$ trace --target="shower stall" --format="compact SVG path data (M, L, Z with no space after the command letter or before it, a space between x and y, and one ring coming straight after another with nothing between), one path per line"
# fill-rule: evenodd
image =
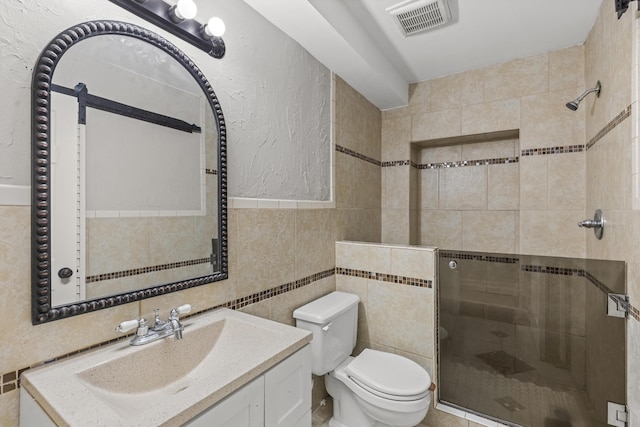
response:
M615 296L625 292L625 262L522 255L439 250L437 290L438 335L438 399L440 403L508 425L543 427L607 426L616 415L617 404L626 404L625 321L617 310L625 306L624 297Z

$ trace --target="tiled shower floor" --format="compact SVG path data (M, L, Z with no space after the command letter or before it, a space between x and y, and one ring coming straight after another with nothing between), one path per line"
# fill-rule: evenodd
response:
M440 399L456 406L527 427L597 427L607 425L597 422L584 387L576 384L575 371L581 371L579 367L557 366L552 363L542 361L537 356L540 352L538 348L540 331L530 327L464 316L458 316L454 319L448 318L449 336L440 346Z

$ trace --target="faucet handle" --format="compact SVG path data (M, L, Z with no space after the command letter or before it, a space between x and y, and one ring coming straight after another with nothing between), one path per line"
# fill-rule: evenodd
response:
M120 323L115 329L119 332L124 333L128 332L138 327L140 323L138 320L128 320L130 321L125 321Z
M178 315L186 314L192 311L192 306L189 304L185 304L176 308L175 310Z

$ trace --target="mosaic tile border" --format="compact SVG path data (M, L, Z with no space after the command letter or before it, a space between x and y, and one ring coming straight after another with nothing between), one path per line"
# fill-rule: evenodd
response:
M336 144L335 148L336 150L337 151L348 155L373 164L377 166L382 166L382 162L380 161L364 155L357 152Z
M520 161L518 156L513 157L445 162L437 163L417 164L410 160L404 160L388 161L382 162L336 144L336 151L340 152L382 167L386 167L405 166L410 165L419 169L435 169L456 167L477 166L516 163ZM584 144L564 146L534 148L521 150L520 157L524 157L538 155L546 155L572 153L582 152L590 149L607 134L631 115L631 105L629 105L605 126L585 145Z
M588 150L592 147L612 130L626 119L631 116L631 104L622 111L613 119L606 125L592 138L589 141L586 145L586 149Z
M225 303L194 314L199 314L216 309L217 308L224 307L236 310L255 303L295 290L319 280L335 275L335 268L332 268L279 286L263 291L238 299Z
M612 293L614 292L610 288L600 281L597 278L587 271L582 270L583 277L585 277L594 285L600 290L604 293L609 294L607 293Z
M417 167L417 164L415 163L410 160L397 160L393 161L390 161L382 162L381 165L383 167L408 166Z
M521 157L537 155L545 155L571 153L576 153L585 151L585 145L560 146L554 147L546 147L521 150L521 156L495 158L432 163L423 164L419 164L410 160L398 160L382 162L361 154L336 144L336 151L340 152L381 167L410 166L420 170L427 170L490 165L499 165L519 163Z
M60 360L88 351L130 338L130 335L121 337L100 343L60 356L42 362L38 362L26 367L0 375L2 380L0 388L0 395L13 391L20 388L20 375L27 370L34 368Z
M235 310L242 308L248 305L262 301L300 288L322 279L336 275L336 268L331 268L282 285L222 304L190 314L184 318L186 318L201 314L223 307ZM20 383L19 379L21 374L30 369L67 358L78 354L130 338L132 334L131 334L100 343L42 362L35 363L27 367L22 368L15 371L8 372L0 375L0 395L16 390L20 387Z
M520 259L516 257L504 257L488 255L472 254L456 252L444 251L439 251L439 258L444 258L442 257L470 260L489 262L515 264L520 262Z
M521 271L547 274L558 275L571 276L576 275L580 277L586 277L586 271L582 269L567 268L559 267L555 267L535 265L529 265L525 264L520 266Z
M569 146L548 147L528 149L521 150L521 156L548 155L555 154L574 153L581 152L585 151L585 145L573 145Z
M87 276L85 280L86 283L92 283L126 277L161 271L183 267L203 264L211 262L211 258L207 257L198 259L181 261L177 262L133 269L109 273L105 273L97 275Z
M416 165L418 169L422 170L425 169L437 169L452 168L473 166L496 165L500 164L504 164L519 163L519 157L505 157L503 158L484 159L474 160L469 160L449 162L432 163L424 164L420 164Z
M419 287L429 288L433 288L433 281L424 279L413 278L402 276L393 275L368 271L336 267L336 274L341 275L364 278L373 280Z
M583 277L605 294L614 293L609 287L599 280L594 275L583 269L556 267L524 264L520 266L520 270L525 272L558 275ZM471 260L486 262L503 263L509 263L514 264L520 262L520 258L500 257L472 254L443 251L439 251L439 258L451 258ZM629 304L629 316L640 322L640 310L631 304Z

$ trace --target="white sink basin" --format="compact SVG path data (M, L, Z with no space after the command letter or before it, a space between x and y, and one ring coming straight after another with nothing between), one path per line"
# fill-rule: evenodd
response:
M311 340L310 332L227 309L219 309L206 314L186 319L183 339L177 341L170 337L142 346L130 346L127 340L53 364L27 371L23 374L22 385L41 405L51 418L59 425L84 426L92 425L159 426L180 425L212 405L304 346Z

